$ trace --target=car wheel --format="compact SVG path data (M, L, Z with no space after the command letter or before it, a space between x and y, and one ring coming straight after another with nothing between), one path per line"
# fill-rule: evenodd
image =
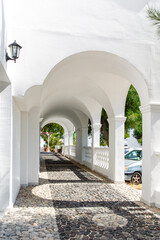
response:
M135 172L132 176L131 180L132 184L133 184L137 185L141 183L141 174L137 172Z

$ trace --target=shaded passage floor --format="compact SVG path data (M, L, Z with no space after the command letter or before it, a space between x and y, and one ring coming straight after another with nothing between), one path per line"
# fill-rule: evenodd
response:
M33 186L21 189L15 205L12 211L6 214L1 221L0 226L0 239L160 239L160 218L152 212L145 206L139 203L140 197L140 191L133 189L125 184L115 184L105 181L94 175L75 165L67 159L57 154L48 153L42 154L40 180L40 185L35 187Z

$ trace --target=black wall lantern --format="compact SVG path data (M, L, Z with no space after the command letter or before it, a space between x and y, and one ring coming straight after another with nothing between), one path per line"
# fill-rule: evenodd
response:
M11 59L8 55L8 53L6 53L6 61L10 60L14 60L15 63L17 58L18 59L19 58L20 50L22 47L18 44L17 44L15 40L13 43L8 46L10 49L11 55Z

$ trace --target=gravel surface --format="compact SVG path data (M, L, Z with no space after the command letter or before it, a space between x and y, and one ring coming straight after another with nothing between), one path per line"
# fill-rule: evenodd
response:
M37 186L31 186L21 189L14 207L11 211L6 213L0 222L0 239L47 239L51 240L66 239L84 239L88 240L95 239L99 240L124 239L160 239L160 218L145 205L139 203L141 194L141 190L136 190L125 184L115 184L105 181L101 178L75 165L66 158L58 154L49 153L41 154L41 161L40 184Z

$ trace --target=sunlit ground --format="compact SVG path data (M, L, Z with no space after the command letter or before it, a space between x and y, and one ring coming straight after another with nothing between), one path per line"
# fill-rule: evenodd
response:
M140 187L140 185L132 187L126 184L115 184L111 182L106 178L102 178L96 173L90 172L81 167L58 154L52 153L41 154L41 163L40 180L38 186L29 186L21 189L13 209L5 214L0 223L0 239L20 239L24 240L37 239L54 240L81 239L92 240L129 239L143 239L148 240L155 239L159 239L160 214L158 215L157 210L149 207L140 202L141 191L133 188Z
M134 188L134 189L141 190L142 190L142 184L136 185L129 182L126 182L126 184Z

